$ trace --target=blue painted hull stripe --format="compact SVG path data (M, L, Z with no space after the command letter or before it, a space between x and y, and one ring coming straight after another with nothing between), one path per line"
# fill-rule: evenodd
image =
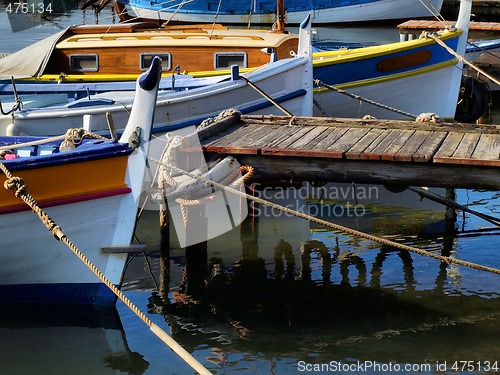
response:
M392 58L425 50L430 50L432 54L430 60L423 64L388 72L381 72L376 69L377 64L389 56L382 56L375 59L352 61L342 63L323 66L315 66L313 70L313 78L322 81L331 85L347 84L367 80L394 76L400 74L408 73L422 69L431 67L447 61L456 61L452 55L445 51L439 46L433 45L412 50L397 53L390 56ZM451 48L456 49L458 38L454 38L445 42ZM349 69L345 68L348 64Z
M193 118L187 121L177 123L173 125L159 126L154 126L154 133L159 134L183 128L190 126L198 126L201 122L207 118L207 116L202 116L197 118ZM252 112L274 106L271 102L266 100L258 104L250 106L237 108L242 114L252 113ZM303 89L298 90L273 100L278 103L284 102L306 95L307 91Z
M117 300L116 296L104 283L72 283L66 284L38 284L16 285L0 285L0 304L26 304L45 304L78 305L113 306Z
M114 157L131 154L133 150L128 144L106 142L98 140L88 140L74 150L62 153L58 153L56 148L60 142L47 143L42 146L47 149L52 147L57 152L50 154L27 157L3 161L6 166L12 171L42 168L66 164ZM12 137L0 137L0 144L23 143L43 139L43 137L36 137L22 136L16 137L13 141ZM31 151L36 153L35 148L40 146L33 146Z

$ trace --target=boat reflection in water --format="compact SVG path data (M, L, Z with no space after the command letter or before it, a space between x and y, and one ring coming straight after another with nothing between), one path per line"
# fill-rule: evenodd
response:
M90 307L76 306L72 307L51 305L25 305L2 305L0 312L0 340L2 344L0 359L2 373L11 374L114 374L118 373L143 374L150 365L141 354L131 351L127 344L124 330L116 307L98 309Z

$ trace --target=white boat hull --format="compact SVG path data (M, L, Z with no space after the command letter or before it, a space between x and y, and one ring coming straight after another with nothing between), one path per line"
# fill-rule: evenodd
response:
M216 116L227 109L234 108L245 114L269 114L284 115L283 111L264 96L242 80L228 80L217 84L175 93L159 94L155 110L154 133L158 134L193 125L197 125L207 118ZM1 133L8 135L53 135L65 133L68 128L83 127L83 114L92 115L92 132L108 132L106 112L111 113L115 124L127 123L132 102L129 97L134 93L108 93L101 96L111 99L116 99L114 104L78 108L52 107L16 112L13 118L4 116L0 121ZM274 62L272 70L265 67L250 73L246 77L263 92L292 114L307 116L312 115L312 69L310 58L297 57ZM303 71L307 71L306 77ZM87 100L82 98L83 103Z
M314 24L365 23L416 18L429 18L433 16L429 9L440 11L444 0L425 0L427 7L417 0L383 0L357 5L351 5L285 13L286 24L299 24L310 13ZM210 13L181 11L171 6L169 10L164 9L160 11L132 4L127 7L130 16L146 19L176 22L201 23L213 23L215 19L215 12ZM273 24L276 20L276 13L255 13L249 14L249 8L240 12L236 10L233 14L218 13L216 22L224 24Z
M5 302L23 302L26 297L32 302L49 302L84 304L89 303L107 305L117 299L111 291L101 293L101 301L89 301L89 296L94 294L98 288L106 288L102 283L76 255L71 252L63 242L57 241L41 222L37 215L30 211L2 215L0 231L2 238L2 246L0 252L0 262L2 269L0 276L0 301ZM91 262L115 285L120 285L127 254L102 254L99 248L113 243L114 231L109 229L118 227L115 216L121 201L122 197L115 196L44 209L52 219L61 225L64 232ZM130 233L128 238L124 238L122 243L130 243ZM39 301L32 300L38 295Z
M335 117L361 118L366 115L370 115L380 119L409 119L407 115L386 108L388 107L417 116L424 112L436 114L443 118L452 119L455 114L461 77L461 72L455 65L420 74L405 75L384 81L374 80L358 86L344 88L348 92L371 100L384 106L380 107L361 100L357 100L332 90L315 91L314 97L321 107L327 111L327 115ZM325 116L318 106L314 106L314 116Z

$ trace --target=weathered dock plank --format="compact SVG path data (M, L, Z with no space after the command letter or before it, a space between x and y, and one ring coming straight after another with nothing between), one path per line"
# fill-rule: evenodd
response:
M205 144L215 147L220 144L224 145L232 142L238 139L242 136L253 131L258 130L254 127L250 126L242 126L237 129L237 131L232 130L227 134L221 135L223 136L209 137L210 141Z
M337 142L341 137L343 137L346 132L350 130L351 129L339 127L335 127L325 134L325 137L324 137L312 147L313 150L320 151L326 150L331 146Z
M379 142L375 142L366 149L362 154L362 159L380 160L385 151L401 134L403 130L395 129L390 129L385 132L385 136L383 138L381 137L378 138Z
M326 151L334 155L332 157L340 158L345 157L346 152L350 149L364 137L368 133L369 129L363 128L351 128L347 129L342 129L345 131L342 135L326 148Z
M310 150L314 149L316 146L331 134L331 131L327 131L328 127L322 127L323 131L318 135L312 139L310 139L308 143L304 144L301 148L303 149Z
M345 156L348 159L361 159L361 154L365 151L367 147L381 137L384 131L385 130L376 128L371 130L355 144L348 150L346 151Z
M386 149L381 152L381 160L395 161L395 155L406 143L409 139L415 132L415 130L408 130L404 129L406 130L402 130L398 138L397 138L389 145L388 145Z
M418 162L427 162L432 161L434 155L439 148L447 134L446 132L432 132L415 152L413 155L413 161Z
M260 149L271 142L278 139L282 139L283 136L286 137L289 135L289 130L285 127L278 125L270 125L273 127L273 131L270 132L266 135L261 138L262 139L257 140L250 145L251 147Z
M480 134L464 134L460 143L450 159L455 159L457 163L460 163L460 160L465 160L470 158L475 149L480 137Z
M434 156L434 162L444 162L440 160L443 158L451 158L460 144L465 133L457 132L449 132L446 138L439 149Z
M480 160L486 161L487 160L498 160L500 157L500 138L496 135L482 134L474 152L471 157L471 159L479 159L473 162L476 163Z
M395 153L394 160L397 161L402 161L409 162L413 161L413 156L418 149L424 142L431 133L423 130L416 130L410 137L406 143Z
M480 166L498 166L500 161L500 136L487 134L483 134L478 137L473 138L475 146L471 153L471 148L463 147L462 152L458 153L456 152L450 156L441 156L434 161L440 163L466 164Z
M327 131L327 128L322 126L315 126L310 129L304 136L296 140L288 146L289 149L294 150L307 149L307 144L314 140L324 132Z
M305 127L303 128L293 129L289 129L287 136L282 139L278 142L272 142L266 147L270 148L269 147L277 149L286 150L291 144L305 136L310 130L311 132L311 127Z
M443 28L455 25L456 21L447 21L425 20L410 20L397 25L403 40L408 35L413 35L414 38L425 31L433 31L442 30ZM500 33L500 22L477 22L471 21L469 27L469 38L474 39L479 39L496 38Z

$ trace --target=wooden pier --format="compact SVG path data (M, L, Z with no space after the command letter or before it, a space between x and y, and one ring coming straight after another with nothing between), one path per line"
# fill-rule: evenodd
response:
M410 20L398 25L401 41L418 38L421 33L425 31L435 31L442 30L443 28L455 25L456 21L421 20ZM469 25L469 32L468 37L473 40L484 39L493 39L500 38L500 22L475 22L471 21Z
M199 132L202 147L208 159L214 159L224 155L233 155L243 165L254 166L256 179L292 182L306 181L347 182L465 188L500 190L500 125L478 125L454 123L441 123L308 117L244 116L233 115L218 122L213 126Z

